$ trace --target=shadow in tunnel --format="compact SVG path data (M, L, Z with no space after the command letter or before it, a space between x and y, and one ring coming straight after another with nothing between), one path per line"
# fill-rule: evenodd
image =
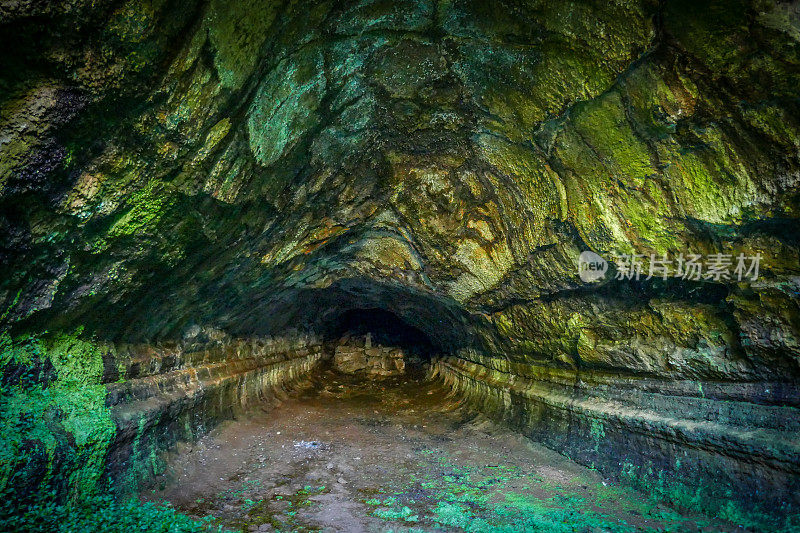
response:
M340 279L323 289L293 288L263 296L252 294L247 305L240 304L222 311L227 316L220 326L233 335L242 337L274 335L292 329L322 335L326 341L335 340L351 327L360 332L371 328L388 336L393 331L392 341L407 346L418 346L417 351L431 351L437 355L457 353L459 349L476 346L475 329L481 318L468 313L455 302L430 292L415 290L408 287L358 278Z
M329 344L339 342L344 338L364 337L369 335L373 344L389 347L396 347L401 349L405 355L407 370L412 374L421 372L437 352L436 348L428 335L419 329L408 324L397 315L387 310L376 308L359 308L346 311L333 320L323 334L325 342Z

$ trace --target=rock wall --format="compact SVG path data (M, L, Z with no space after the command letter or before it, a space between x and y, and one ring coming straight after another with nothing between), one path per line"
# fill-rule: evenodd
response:
M433 373L476 408L515 427L527 435L612 478L627 481L678 506L694 509L758 529L792 529L800 504L800 450L798 409L800 405L800 387L783 383L732 383L686 380L668 381L644 377L632 380L607 372L579 372L511 363L464 352L461 357L448 357L434 362Z
M108 384L106 401L117 429L116 436L110 447L106 468L121 490L140 487L155 474L160 474L160 460L158 453L169 448L178 440L191 440L206 432L222 420L233 417L255 403L266 402L282 396L314 368L324 356L322 344L317 338L303 335L295 337L231 340L198 350L187 350L178 346L126 346L118 349L116 363L121 381Z
M209 324L236 337L280 336L289 326L317 331L351 309L383 308L429 336L437 350L503 373L495 396L509 398L516 378L536 396L541 386L556 393L587 376L607 376L603 397L613 403L615 386L672 425L713 422L732 405L731 420L710 429L739 428L744 449L718 464L723 487L745 477L737 465L773 464L776 452L759 445L762 405L772 405L791 428L799 419L791 391L800 380L800 103L800 15L794 3L757 0L457 0L449 1L74 0L67 2L18 1L0 4L0 242L0 329L19 335L83 328L106 343L157 343L179 340L195 323ZM654 474L683 476L663 438L645 438L590 460L609 465L618 451L642 468L655 456ZM581 252L592 251L608 261L605 279L588 282L579 275ZM752 497L786 510L768 468L750 470L765 488ZM566 445L572 426L553 422L553 445L587 459L577 436ZM626 273L626 258L672 260L666 272ZM758 275L738 277L733 274L738 256L760 258ZM693 255L703 258L702 276L688 277L676 261ZM633 425L620 423L605 430L621 443L638 437ZM793 488L798 456L785 449L785 485ZM711 257L734 262L723 276L708 271ZM575 403L552 420L583 420ZM596 393L594 385L573 390L578 399ZM671 398L694 398L695 411ZM679 391L660 403L658 389Z
M110 489L123 493L145 487L163 471L162 454L180 440L191 440L254 404L280 398L316 366L324 354L320 340L310 335L289 335L280 338L236 339L212 334L216 339L158 345L113 345L98 343L72 335L57 335L44 338L1 339L4 357L2 363L3 390L0 401L5 427L0 439L3 462L0 480L3 516L20 516L22 509L82 500Z
M364 339L349 338L337 344L334 351L333 366L339 371L350 374L363 374L371 378L377 378L403 375L406 370L405 355L402 349L395 347L390 347L377 345L373 346L369 333Z

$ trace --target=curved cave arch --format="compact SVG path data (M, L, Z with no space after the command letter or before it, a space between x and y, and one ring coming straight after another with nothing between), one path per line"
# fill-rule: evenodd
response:
M75 0L68 2L17 1L0 4L0 9L0 195L0 376L4 424L16 450L32 450L10 458L15 478L1 487L28 488L27 500L89 490L106 477L134 479L157 452L300 382L325 361L325 343L354 329L434 355L431 374L459 398L608 477L624 478L676 502L706 513L767 518L773 532L790 519L800 524L800 274L799 269L800 69L797 2L652 0L263 1L259 0ZM727 276L687 278L677 259L699 254L732 261ZM625 279L625 255L643 259L643 271L657 257L673 261L660 277ZM587 250L610 263L604 283L580 278L580 255ZM734 279L738 256L759 257L755 276Z
M370 333L375 341L383 344L407 347L411 349L419 348L417 353L431 355L435 348L428 335L416 327L409 325L393 312L378 308L358 308L345 311L333 321L323 334L326 340L334 340L346 334L359 335Z
M481 324L482 316L469 313L448 298L439 295L390 282L358 277L337 280L328 287L316 289L307 288L287 290L264 301L242 303L230 312L230 316L224 324L225 329L239 336L256 335L272 335L288 329L319 333L326 337L342 315L360 309L375 309L382 314L389 313L410 328L418 330L438 353L454 354L461 349L474 346L479 340L475 335L476 324Z

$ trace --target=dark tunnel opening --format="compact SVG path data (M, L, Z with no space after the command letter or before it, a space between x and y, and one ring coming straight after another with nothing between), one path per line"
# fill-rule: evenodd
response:
M346 311L333 320L324 334L324 341L330 346L353 339L359 339L369 337L369 341L373 346L392 347L398 348L403 351L406 367L406 371L411 374L418 374L426 369L432 358L438 351L432 341L427 334L406 322L393 312L378 308L359 308Z

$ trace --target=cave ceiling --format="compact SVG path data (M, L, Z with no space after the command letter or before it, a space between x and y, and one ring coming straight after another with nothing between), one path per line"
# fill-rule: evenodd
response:
M382 308L426 332L442 349L476 348L514 360L545 359L556 365L622 365L643 372L672 371L698 375L800 373L797 234L800 139L798 20L790 4L769 2L541 1L363 1L359 2L169 1L15 2L0 5L0 107L0 296L4 323L18 329L82 327L116 341L179 338L192 324L210 325L235 335L272 334L287 328L313 329L351 309ZM584 250L643 254L761 254L759 281L659 279L586 284L578 275L578 255ZM664 359L676 347L686 352L679 365ZM622 355L620 345L633 339L643 346Z

